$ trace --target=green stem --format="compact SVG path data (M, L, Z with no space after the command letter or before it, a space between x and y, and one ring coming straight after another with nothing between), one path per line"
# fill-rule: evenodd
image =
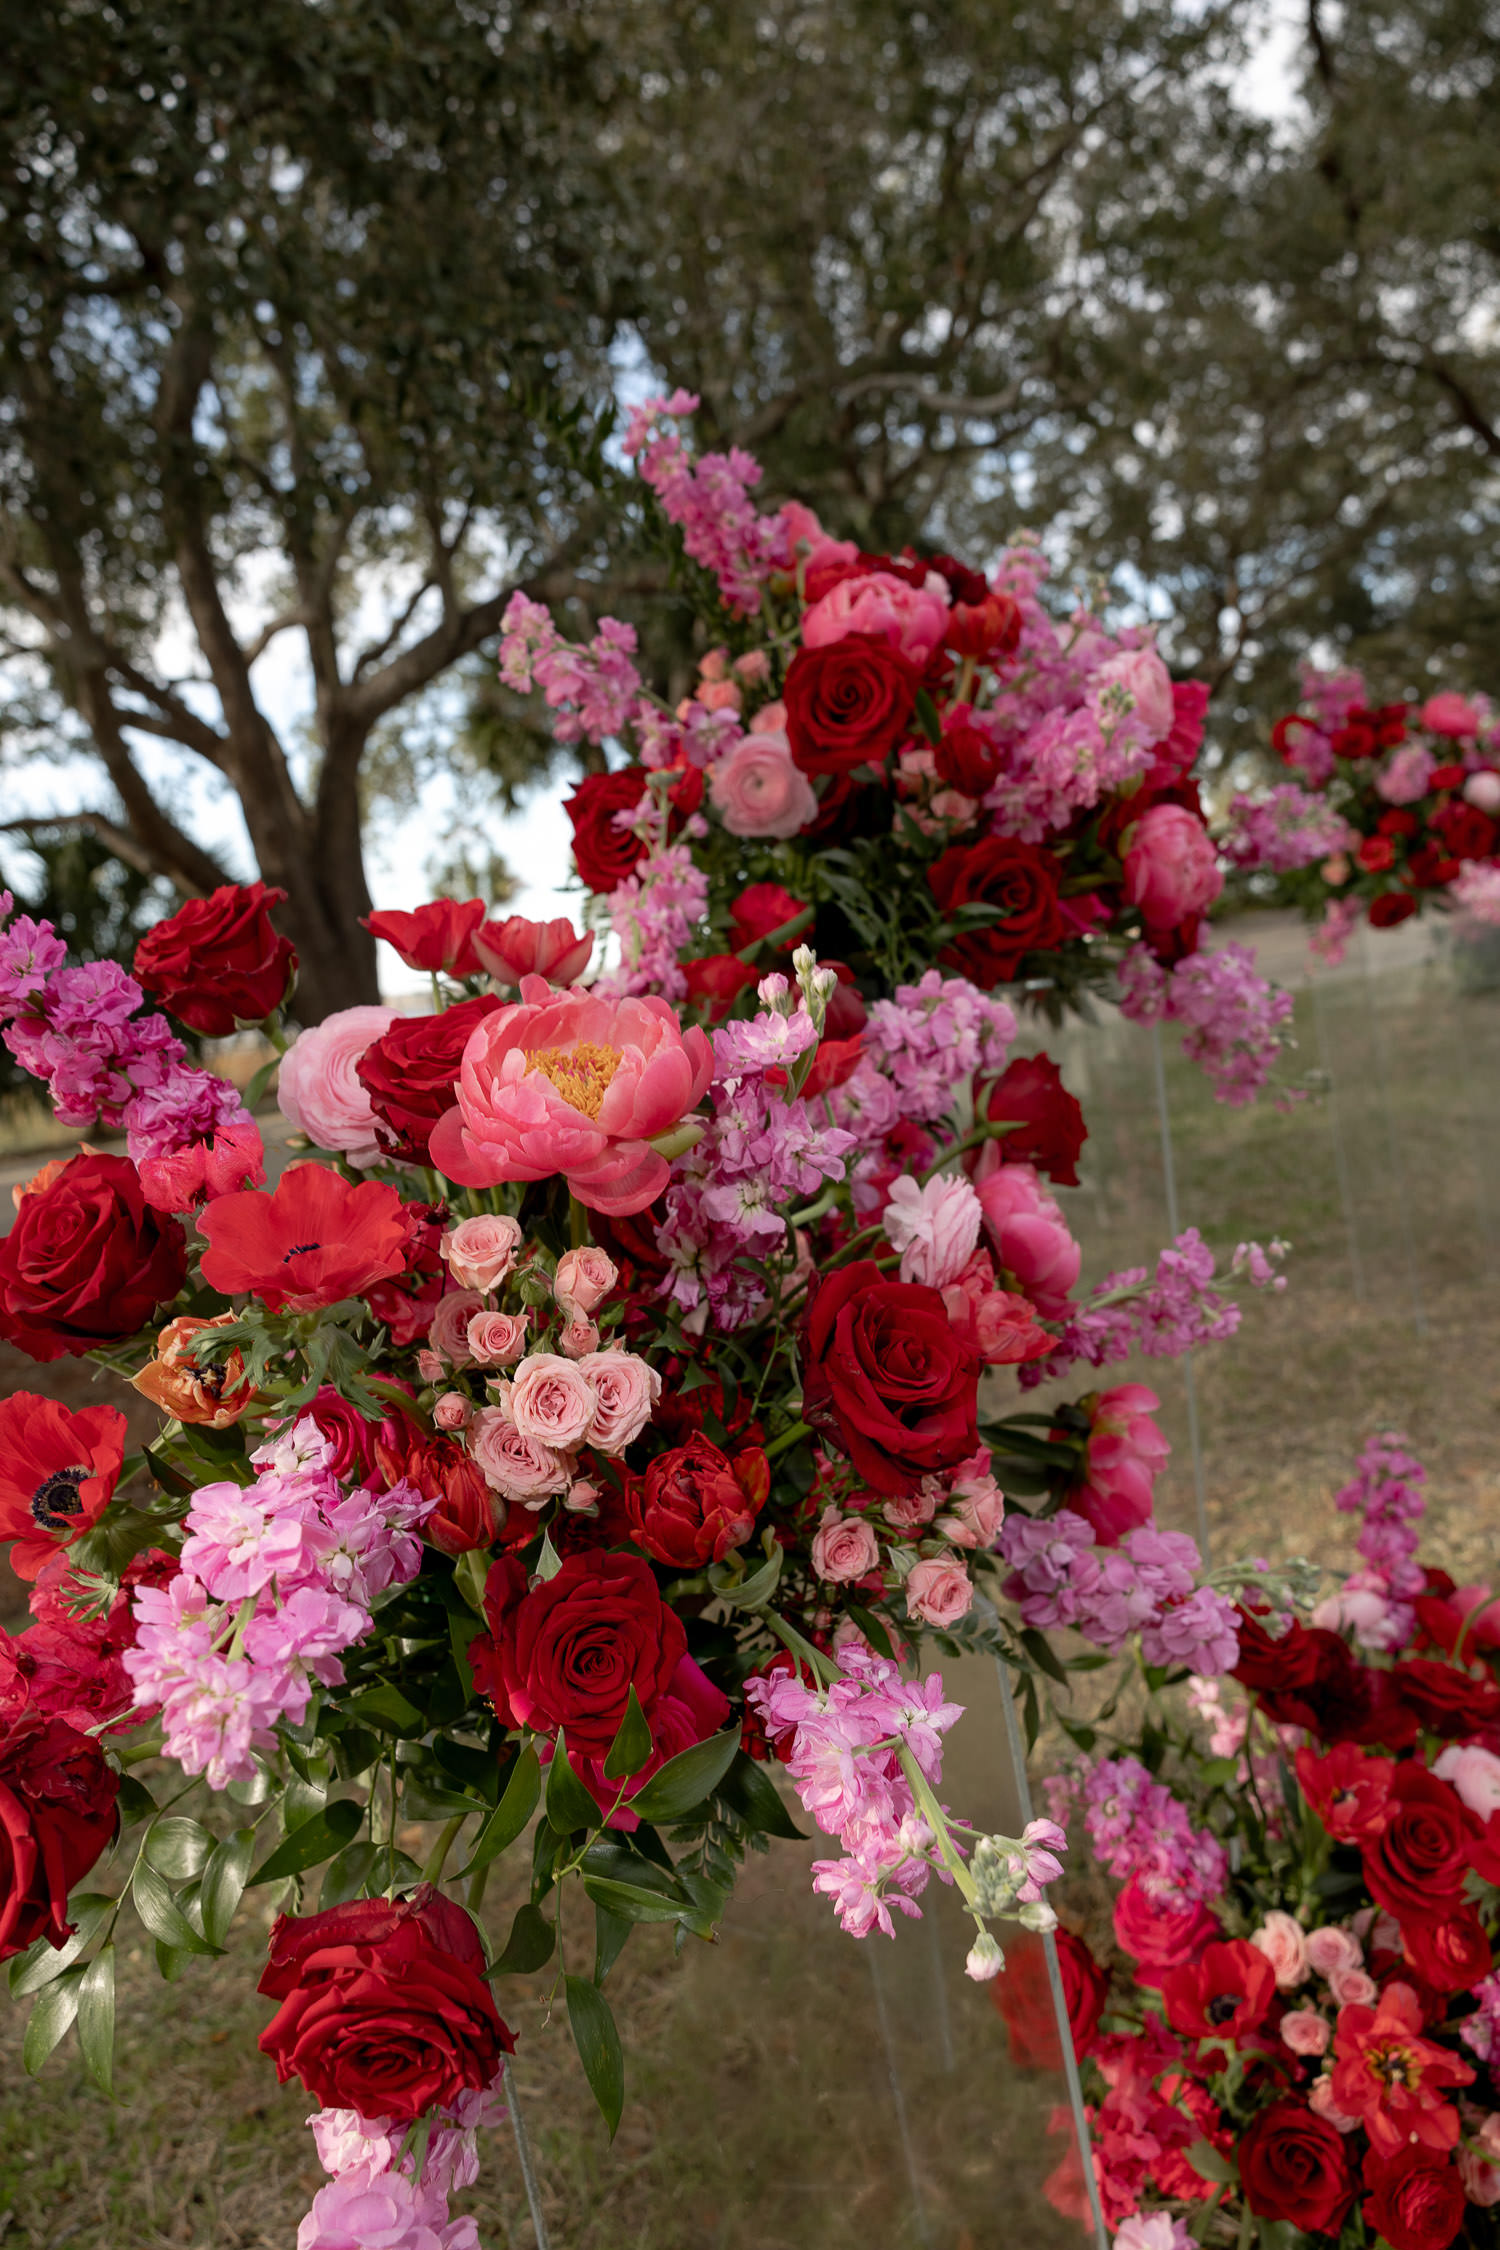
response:
M764 1449L765 1458L769 1462L799 1442L802 1438L813 1434L811 1425L799 1420L773 1440Z
M388 1898L393 1898L396 1886L395 1864L397 1848L396 1836L398 1791L396 1746L393 1741L390 1752L388 1770L389 1794L388 1859Z
M587 1246L589 1239L589 1223L586 1208L570 1193L569 1207L570 1246L576 1249Z
M1020 1129L1020 1121L997 1122L989 1121L979 1126L938 1157L923 1171L917 1175L918 1183L923 1184L951 1162L987 1141Z
M478 1869L470 1880L466 1903L470 1913L477 1916L482 1906L489 1877L490 1869L493 1862L486 1862L484 1866Z
M450 1817L440 1832L422 1870L422 1881L436 1885L441 1882L446 1861L453 1844L468 1815L462 1811Z
M768 1609L760 1613L764 1621L795 1657L810 1668L822 1685L830 1684L838 1675L838 1666L809 1642L795 1629L773 1611Z
M939 1854L970 1910L977 1915L977 1892L971 1876L954 1846L943 1810L908 1746L904 1742L897 1745L897 1757L918 1805L933 1831Z

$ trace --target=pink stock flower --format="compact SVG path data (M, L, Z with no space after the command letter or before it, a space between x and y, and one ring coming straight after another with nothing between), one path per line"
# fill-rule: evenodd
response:
M1127 1384L1093 1396L1088 1405L1092 1423L1083 1478L1068 1494L1068 1504L1092 1525L1101 1544L1114 1545L1126 1532L1151 1522L1155 1481L1170 1454L1170 1444L1151 1417L1160 1400L1143 1385Z
M744 736L709 774L709 796L728 833L744 839L790 839L817 817L817 800L808 777L793 762L785 728L769 728L762 713L755 733Z
M807 611L802 622L803 645L811 649L830 645L852 634L869 635L886 641L919 666L924 668L946 633L949 615L946 584L936 572L929 572L927 585L919 589L878 570L842 579Z
M517 1219L503 1215L481 1215L463 1220L442 1238L439 1249L455 1281L463 1288L488 1293L513 1270L522 1240L522 1230Z
M938 1173L922 1185L909 1175L895 1180L880 1222L893 1247L900 1253L900 1279L942 1289L959 1279L974 1254L984 1213L975 1189L963 1174Z
M1055 1317L1063 1312L1081 1269L1081 1251L1066 1225L1059 1205L1043 1190L1037 1170L1028 1163L1003 1164L978 1186L978 1198L1002 1274L1026 1295L1044 1317Z
M1102 662L1088 675L1088 705L1102 731L1118 740L1123 736L1143 745L1154 745L1170 733L1176 717L1171 678L1160 656L1151 647L1119 651Z
M552 1291L560 1308L569 1317L590 1316L597 1311L618 1280L618 1269L607 1254L596 1246L586 1245L566 1251L558 1261Z
M945 1628L966 1614L973 1603L973 1590L964 1562L952 1556L920 1559L913 1567L905 1582L905 1596L909 1614L939 1628Z
M1376 792L1385 802L1394 805L1406 805L1416 802L1428 792L1435 763L1431 754L1422 745L1408 743L1396 749L1383 769L1376 774L1374 784Z
M1223 889L1223 879L1216 850L1203 826L1186 808L1172 803L1150 805L1132 828L1123 859L1125 897L1140 910L1149 928L1170 929L1203 913Z
M500 983L518 986L526 976L540 976L559 986L570 985L582 974L591 957L595 938L591 931L580 936L568 917L557 917L544 923L513 915L501 922L486 922L472 934L473 949L487 971Z
M399 1010L384 1006L359 1006L334 1012L320 1023L301 1032L281 1059L277 1088L278 1103L284 1116L318 1148L343 1152L357 1165L368 1166L380 1161L371 1096L357 1076L358 1061L398 1017Z
M298 2230L296 2250L480 2250L477 2223L471 2216L449 2221L445 2199L418 2185L401 2172L360 2166L336 2176L318 2194Z
M836 1508L830 1507L825 1512L812 1542L811 1557L814 1570L820 1579L833 1583L850 1583L877 1568L879 1563L879 1547L873 1528L861 1517L841 1517Z
M1192 2250L1193 2240L1185 2221L1165 2209L1146 2214L1135 2212L1125 2219L1114 2233L1111 2250Z
M520 1003L498 1009L477 1026L465 1051L457 1088L458 1102L433 1128L432 1158L447 1177L469 1187L563 1175L577 1200L612 1217L644 1210L668 1183L669 1163L651 1143L672 1130L701 1099L714 1074L713 1050L701 1028L683 1031L671 1006L653 997L609 1001L577 993L556 993L539 978L525 979Z

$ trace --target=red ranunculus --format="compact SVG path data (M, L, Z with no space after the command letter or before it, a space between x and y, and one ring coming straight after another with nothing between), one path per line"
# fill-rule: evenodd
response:
M909 735L920 676L918 668L886 640L862 634L850 634L822 647L800 649L788 670L783 692L788 737L794 761L806 774L841 776L864 764L881 764Z
M458 901L445 896L410 911L382 910L363 918L363 927L392 946L406 966L433 974L444 970L458 978L482 974L482 966L472 944L474 932L484 923L487 909L481 899Z
M454 1103L456 1084L465 1047L476 1025L504 1003L498 996L488 995L462 1001L433 1016L401 1016L359 1057L355 1070L374 1108L376 1137L388 1154L426 1165L431 1128Z
M47 1186L22 1195L13 1227L0 1244L0 1333L38 1362L79 1355L139 1332L157 1309L175 1297L186 1274L186 1242L181 1224L147 1204L135 1166L120 1156L81 1153L61 1164Z
M1440 1660L1416 1657L1395 1665L1388 1677L1399 1700L1411 1711L1423 1731L1447 1738L1469 1737L1494 1724L1500 1716L1500 1688L1492 1678L1479 1676Z
M404 1416L396 1414L381 1429L375 1444L376 1465L387 1485L405 1479L438 1504L423 1526L424 1537L442 1552L454 1556L491 1547L505 1522L505 1509L472 1460L452 1440L439 1436L426 1439ZM533 1528L527 1518L527 1537Z
M1395 864L1396 848L1391 836L1384 832L1362 839L1356 850L1355 855L1358 866L1367 873L1380 873L1389 871Z
M1197 1959L1222 1933L1218 1920L1204 1903L1193 1901L1179 1904L1146 1891L1136 1878L1129 1879L1118 1893L1112 1914L1116 1942L1137 1962L1137 1982L1159 1988L1166 1974Z
M645 840L626 823L616 827L616 815L635 812L648 785L645 767L633 765L612 772L587 775L575 788L563 806L573 827L575 862L583 882L593 894L609 893L632 874L646 854Z
M632 1541L647 1554L679 1570L690 1571L721 1560L748 1538L769 1494L770 1476L765 1454L752 1447L731 1459L699 1432L682 1445L655 1457L643 1475L630 1481L627 1496Z
M278 1917L258 1991L281 2004L257 2043L274 2061L280 2083L296 2076L321 2105L407 2122L491 2083L502 2055L515 2045L497 2011L477 1929L463 1909L427 1884L407 1899L357 1899L304 1918Z
M1404 1956L1424 1984L1440 1994L1468 1991L1490 1973L1492 1962L1490 1940L1474 1908L1464 1901L1449 1901L1417 1913L1408 1913L1401 1921Z
M1161 1989L1169 2022L1177 2030L1198 2038L1221 2036L1232 2042L1260 2027L1277 1990L1273 1968L1264 1953L1244 1940L1233 1939L1208 1945L1194 1962L1173 1969L1162 1978Z
M1240 2136L1238 2152L1241 2183L1248 2207L1259 2218L1289 2221L1303 2231L1338 2236L1355 2196L1355 2182L1345 2141L1336 2128L1299 2099L1286 2097L1260 2112Z
M748 886L742 890L731 908L731 941L738 952L748 949L751 945L769 938L807 911L806 902L798 899L777 883L763 882Z
M868 1486L887 1495L907 1491L924 1475L954 1466L977 1448L978 1355L950 1322L941 1294L931 1287L888 1280L872 1260L859 1260L820 1279L807 1311L804 1413L810 1422L837 1439Z
M992 663L1015 650L1023 623L1020 605L1012 595L987 589L977 599L955 596L943 643L958 656L986 660Z
M1001 909L1001 919L955 936L939 955L940 960L986 990L1013 977L1026 954L1053 949L1070 934L1058 904L1062 865L1051 851L1013 838L991 835L976 843L951 846L928 870L928 882L941 909L950 917L963 905L982 904Z
M72 1925L67 1920L68 1893L99 1860L115 1834L118 1780L95 1740L58 1718L25 1711L0 1730L0 1960L10 1959L44 1935L55 1948L62 1946Z
M193 899L147 932L136 948L133 967L138 982L181 1022L207 1037L228 1037L240 1022L257 1023L272 1015L285 999L298 962L293 945L272 926L271 911L285 901L286 893L258 881L248 886L225 885L206 898Z
M1442 2152L1411 2142L1387 2159L1370 2152L1364 2163L1364 2182L1371 2192L1362 2209L1369 2231L1396 2250L1445 2250L1458 2234L1466 2217L1467 2197L1459 2172Z
M1372 1897L1398 1919L1418 1919L1435 1908L1442 1910L1460 1898L1473 1846L1480 1833L1479 1824L1447 1782L1410 1760L1397 1766L1385 1827L1362 1851L1365 1880Z
M1063 2060L1043 1940L1025 1933L1017 1943L1007 1943L1005 1973L990 1985L991 1998L1007 2027L1011 2060L1016 2066L1059 2070ZM1075 2052L1080 2059L1089 2054L1108 1995L1110 1978L1084 1941L1060 1927L1055 1934L1059 1969Z
M1063 1086L1058 1067L1045 1053L1013 1060L993 1085L981 1108L984 1118L993 1123L1008 1122L1013 1129L982 1147L968 1165L972 1173L991 1168L983 1160L993 1151L993 1162L1027 1162L1046 1174L1057 1184L1077 1186L1077 1158L1088 1135L1080 1104Z
M1386 1821L1395 1768L1394 1761L1366 1754L1358 1745L1345 1742L1321 1756L1309 1746L1300 1747L1295 1754L1296 1777L1307 1802L1330 1836L1339 1842L1362 1844L1378 1836Z
M207 1207L198 1222L209 1243L200 1264L205 1283L226 1294L249 1292L275 1310L311 1311L365 1291L370 1285L403 1270L412 1232L400 1195L387 1184L369 1179L352 1186L329 1167L305 1162L288 1168L273 1192L248 1191L223 1197Z
M53 1557L93 1527L110 1501L123 1463L127 1421L117 1409L103 1405L73 1412L53 1400L22 1391L0 1401L0 1543L11 1542L10 1560L17 1576L31 1582Z
M626 1714L632 1685L649 1723L656 1700L666 1691L687 1648L681 1619L663 1601L650 1565L637 1557L592 1551L568 1556L554 1576L527 1592L524 1573L510 1556L490 1570L485 1599L490 1635L470 1645L475 1677L504 1723L544 1732L563 1729L569 1748L584 1757L606 1755Z

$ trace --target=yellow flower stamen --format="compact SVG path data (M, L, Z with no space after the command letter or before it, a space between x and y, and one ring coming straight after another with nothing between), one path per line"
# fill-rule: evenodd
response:
M546 1075L567 1103L591 1121L597 1119L603 1098L623 1058L621 1049L585 1039L567 1047L551 1047L535 1051L529 1056L531 1067Z

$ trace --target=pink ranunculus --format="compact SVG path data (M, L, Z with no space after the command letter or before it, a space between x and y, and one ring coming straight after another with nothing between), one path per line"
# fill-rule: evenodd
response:
M984 1213L972 1185L963 1174L937 1174L922 1184L908 1174L895 1180L880 1221L893 1247L900 1253L900 1280L941 1289L956 1281L974 1254Z
M398 1009L368 1004L337 1011L299 1034L280 1060L277 1088L278 1104L284 1116L318 1148L343 1152L357 1165L365 1167L381 1161L371 1097L356 1073L360 1059L398 1017Z
M1115 1545L1126 1533L1152 1521L1154 1483L1171 1451L1169 1442L1151 1416L1160 1403L1155 1393L1142 1385L1128 1384L1094 1395L1088 1406L1092 1418L1082 1482L1070 1488L1065 1504L1090 1522L1101 1545Z
M1272 1967L1278 1989L1291 1990L1306 1981L1310 1970L1304 1933L1294 1917L1281 1910L1270 1910L1259 1927L1252 1931L1249 1942L1264 1955Z
M618 1280L618 1269L608 1254L596 1246L587 1245L566 1251L558 1261L553 1286L554 1295L560 1308L568 1317L589 1316L596 1312Z
M817 817L817 798L807 777L793 762L786 730L765 731L763 719L759 730L742 738L709 775L709 794L727 832L739 838L785 840L794 836Z
M713 1047L700 1027L684 1032L672 1007L655 995L612 1000L578 992L555 992L540 978L527 976L519 1003L497 1009L476 1026L465 1050L457 1086L458 1104L441 1118L430 1139L433 1160L448 1178L468 1187L562 1175L578 1201L613 1218L643 1210L668 1183L668 1161L652 1143L670 1133L701 1100L714 1074Z
M812 1542L811 1557L814 1570L820 1579L833 1583L850 1583L879 1567L879 1547L873 1527L861 1517L842 1517L834 1506L825 1511Z
M905 1597L909 1614L939 1628L950 1626L967 1613L973 1601L973 1588L963 1562L955 1557L923 1558L914 1565L905 1582Z
M639 1356L616 1348L590 1354L576 1365L591 1386L595 1400L595 1413L589 1440L595 1451L612 1457L622 1454L647 1425L661 1392L662 1380L658 1371Z
M571 1482L571 1464L545 1444L520 1432L506 1408L498 1406L478 1409L467 1431L470 1455L488 1484L508 1500L534 1506L550 1495L566 1490Z
M803 644L810 649L826 646L857 633L885 640L920 667L925 667L947 630L950 607L944 582L938 574L930 572L926 586L917 589L887 573L873 571L842 579L807 611L802 622Z
M1171 732L1176 716L1171 678L1160 656L1151 647L1122 651L1107 658L1089 674L1086 687L1087 705L1101 728L1117 744L1127 741L1144 746L1153 745ZM1130 707L1122 717L1117 709L1120 690L1130 698Z
M1377 794L1387 803L1398 806L1414 803L1428 792L1435 763L1431 754L1421 744L1405 744L1394 751L1386 765L1376 774L1374 785Z
M472 1356L468 1339L468 1327L473 1316L484 1309L479 1293L470 1289L460 1289L449 1292L438 1300L433 1312L428 1333L429 1345L451 1365L458 1368L470 1364Z
M1481 713L1473 703L1458 691L1441 691L1426 700L1419 713L1420 724L1429 732L1453 739L1460 739L1475 735L1481 723Z
M1280 2037L1293 2053L1303 2056L1319 2056L1328 2051L1332 2036L1332 2028L1327 2019L1310 2009L1289 2010L1280 2023Z
M1470 774L1464 784L1463 793L1464 799L1493 818L1500 814L1500 772L1485 768Z
M442 1394L433 1404L433 1423L440 1429L452 1431L464 1428L473 1417L474 1409L471 1401L462 1392L453 1391Z
M587 1377L574 1362L555 1353L534 1353L520 1364L510 1395L510 1412L519 1431L560 1453L573 1452L587 1440L596 1414L596 1395Z
M582 974L591 957L594 943L592 931L580 935L567 916L539 922L517 915L498 922L487 922L472 934L474 951L495 981L517 987L529 975L540 976L559 986L571 985Z
M1125 895L1151 928L1171 929L1205 911L1222 890L1223 876L1214 845L1200 821L1182 805L1158 804L1149 806L1134 825L1123 859Z
M1065 1223L1060 1207L1042 1188L1039 1175L1031 1164L1004 1164L980 1184L977 1193L998 1265L1045 1318L1062 1314L1081 1268L1081 1251Z
M1308 1933L1305 1942L1309 1965L1315 1974L1326 1979L1334 1974L1359 1969L1364 1964L1360 1942L1349 1929L1333 1925L1324 1925Z
M558 1350L570 1360L581 1360L597 1351L600 1339L600 1330L588 1316L578 1315L567 1322L559 1331Z
M519 1359L525 1350L528 1336L528 1317L526 1313L510 1314L482 1309L471 1315L466 1329L468 1351L476 1364L487 1367L509 1366Z
M1431 1769L1449 1783L1466 1806L1483 1822L1500 1810L1500 1756L1477 1744L1463 1746L1451 1744L1444 1748Z
M444 1235L438 1247L455 1281L464 1287L488 1293L513 1270L522 1240L522 1228L515 1218L503 1215L482 1215L464 1220Z

